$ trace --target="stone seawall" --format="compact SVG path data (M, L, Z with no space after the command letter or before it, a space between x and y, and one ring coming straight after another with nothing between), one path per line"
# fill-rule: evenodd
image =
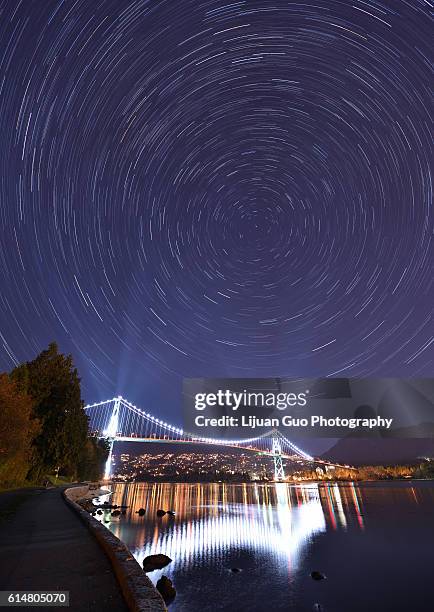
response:
M96 490L89 490L89 485L66 489L63 493L64 500L79 516L96 539L105 553L109 558L125 599L130 609L134 612L168 612L161 596L129 550L116 536L77 503L78 499L91 498L106 493L106 491Z

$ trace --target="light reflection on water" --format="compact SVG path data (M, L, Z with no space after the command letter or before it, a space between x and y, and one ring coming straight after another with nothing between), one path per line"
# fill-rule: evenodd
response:
M148 574L154 583L164 574L171 578L178 589L178 594L170 610L254 610L313 609L304 606L302 591L312 587L305 581L311 570L309 554L314 542L331 534L356 534L356 540L364 535L366 514L388 506L407 509L425 499L420 491L410 486L396 489L370 488L364 489L349 483L344 486L335 484L320 485L312 484L289 485L284 483L266 484L233 484L134 483L112 485L111 503L128 506L126 515L115 520L106 512L105 523L130 549L140 565L147 554L164 553L174 560L165 569ZM224 584L224 594L211 604L207 598L207 589L212 594ZM234 566L243 569L243 579L236 582L229 569ZM157 509L176 511L174 516L156 517ZM147 514L141 518L136 512L142 506ZM434 498L430 488L431 504Z

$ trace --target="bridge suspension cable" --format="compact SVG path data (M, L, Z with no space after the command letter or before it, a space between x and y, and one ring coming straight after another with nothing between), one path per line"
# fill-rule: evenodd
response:
M294 444L278 431L274 429L257 436L238 440L203 437L187 432L180 428L166 422L139 408L121 396L108 400L86 405L84 408L88 416L90 430L93 435L100 438L108 438L110 442L110 452L108 466L110 467L114 442L146 442L198 444L221 445L229 448L233 447L267 454L274 458L276 480L282 480L284 476L282 460L297 457L307 461L314 461L312 457Z

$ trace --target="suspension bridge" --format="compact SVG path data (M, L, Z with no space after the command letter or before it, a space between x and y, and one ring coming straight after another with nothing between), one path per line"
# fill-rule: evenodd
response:
M130 442L211 445L233 448L254 452L269 456L274 462L274 480L279 481L285 480L284 461L326 463L321 460L315 459L294 444L275 428L256 437L237 440L202 437L189 433L142 410L121 396L89 405L84 408L89 419L89 429L95 437L109 439L109 455L106 466L105 479L110 479L113 453L114 442Z

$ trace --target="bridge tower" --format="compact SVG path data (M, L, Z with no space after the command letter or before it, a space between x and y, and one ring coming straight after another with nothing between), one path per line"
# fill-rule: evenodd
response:
M275 481L281 481L285 479L285 475L282 458L282 450L280 440L277 434L277 430L273 430L272 435L272 449L274 464L274 468L275 476L274 474Z
M106 463L105 468L104 479L107 480L110 478L111 472L111 468L113 449L114 443L119 427L119 418L120 404L122 397L118 396L114 402L114 406L112 414L110 418L108 426L104 432L104 436L108 439L109 443L109 454Z

